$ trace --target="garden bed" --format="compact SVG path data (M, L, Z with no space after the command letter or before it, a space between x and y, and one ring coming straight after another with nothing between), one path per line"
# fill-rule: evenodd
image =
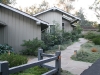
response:
M12 75L40 75L50 70L46 69L48 68L44 68L37 66L26 70L21 73L11 74ZM63 70L61 73L61 75L74 75L68 71Z
M93 63L98 59L100 58L100 45L96 45L90 41L86 43L81 46L81 48L77 53L77 54L72 56L71 58L74 60L88 62Z

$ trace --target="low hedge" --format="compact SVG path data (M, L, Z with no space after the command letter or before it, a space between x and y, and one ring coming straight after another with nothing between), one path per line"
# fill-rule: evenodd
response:
M100 37L96 37L98 38L94 38L92 39L93 43L97 44L95 45L100 45Z
M28 61L26 57L18 54L15 54L11 53L10 55L6 53L1 55L0 56L0 61L8 61L9 65L9 67L12 67L21 65L27 63L27 61Z

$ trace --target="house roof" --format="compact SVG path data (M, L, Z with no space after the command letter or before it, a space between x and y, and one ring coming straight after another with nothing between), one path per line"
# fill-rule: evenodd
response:
M37 18L30 15L17 9L7 5L0 3L0 6L10 10L20 14L29 18L36 21L37 22L47 25L48 25L48 23L39 19L37 19Z
M37 16L41 14L45 13L49 11L53 11L51 10L55 11L56 10L72 18L80 20L81 19L77 17L66 12L56 7L52 7L52 8L46 10L42 12L38 13L32 16Z

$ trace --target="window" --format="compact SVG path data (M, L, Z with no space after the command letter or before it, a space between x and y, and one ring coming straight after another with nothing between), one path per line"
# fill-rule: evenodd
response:
M62 23L62 30L64 33L64 23Z
M51 34L55 33L55 25L50 25L50 33L53 33Z

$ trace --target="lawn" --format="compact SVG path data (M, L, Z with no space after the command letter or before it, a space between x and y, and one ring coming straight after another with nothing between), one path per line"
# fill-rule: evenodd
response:
M98 59L100 58L100 45L96 45L93 43L91 42L93 41L88 41L88 42L82 45L81 48L77 53L77 54L72 56L71 58L74 60L88 62L93 63Z
M9 75L40 75L50 70L46 69L48 68L44 68L37 66L26 70L21 73L11 74ZM63 70L61 73L61 75L74 75L68 71Z

